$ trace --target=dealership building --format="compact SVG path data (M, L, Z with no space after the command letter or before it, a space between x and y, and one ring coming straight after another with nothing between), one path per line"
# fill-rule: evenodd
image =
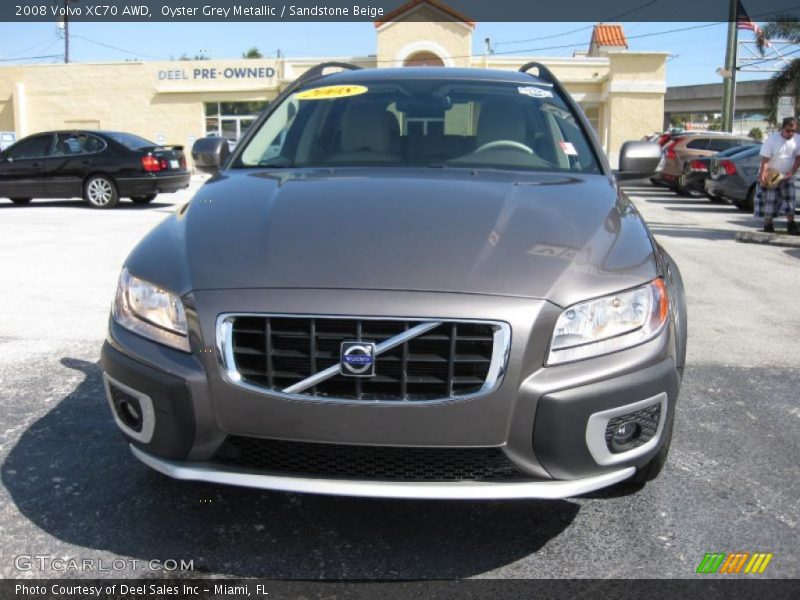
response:
M660 130L663 124L667 52L631 52L620 24L596 24L585 50L568 57L471 54L475 23L437 0L413 0L374 23L376 35L376 53L366 56L338 56L299 58L62 64L0 67L0 132L6 140L42 131L64 129L100 129L128 131L162 144L190 146L197 138L218 133L236 142L261 109L302 73L317 63L333 60L354 63L364 67L441 66L516 70L528 61L537 60L548 66L582 107L614 165L621 143Z

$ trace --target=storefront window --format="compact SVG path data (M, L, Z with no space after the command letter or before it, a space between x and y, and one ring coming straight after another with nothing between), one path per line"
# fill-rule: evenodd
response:
M255 120L259 114L269 103L265 101L253 101L249 102L214 102L205 104L205 136L221 136L236 144L247 129Z

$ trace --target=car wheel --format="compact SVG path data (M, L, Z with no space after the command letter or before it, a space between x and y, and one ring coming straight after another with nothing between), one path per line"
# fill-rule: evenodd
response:
M749 190L745 202L745 206L744 210L752 212L754 209L756 189L755 183Z
M733 205L738 209L744 212L753 212L754 208L755 194L756 192L755 185L753 185L748 192L747 196L745 200L732 200Z
M31 202L31 198L11 198L11 200L14 204L21 205L27 204Z
M687 176L686 169L684 168L675 185L674 190L678 195L687 197L692 196L688 188L686 178L687 180Z
M133 203L138 204L147 204L154 200L157 196L157 194L150 194L143 196L135 196L130 198Z
M84 199L91 207L102 209L111 208L117 205L119 201L119 197L117 189L113 181L108 177L104 175L95 175L86 180L84 188Z

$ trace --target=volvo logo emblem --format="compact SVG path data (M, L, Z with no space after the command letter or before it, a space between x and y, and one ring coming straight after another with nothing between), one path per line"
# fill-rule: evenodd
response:
M342 375L353 377L371 377L375 375L375 344L366 342L349 341L341 343L341 350L340 371Z

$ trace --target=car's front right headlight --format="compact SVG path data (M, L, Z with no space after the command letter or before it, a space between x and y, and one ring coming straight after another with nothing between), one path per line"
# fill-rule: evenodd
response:
M668 320L668 297L665 285L660 277L639 287L577 304L566 308L559 317L554 330L546 364L552 365L575 361L611 353L644 343L659 334Z
M173 293L132 275L126 268L122 269L112 310L113 318L122 326L146 338L189 353L188 329L184 307L179 297Z

